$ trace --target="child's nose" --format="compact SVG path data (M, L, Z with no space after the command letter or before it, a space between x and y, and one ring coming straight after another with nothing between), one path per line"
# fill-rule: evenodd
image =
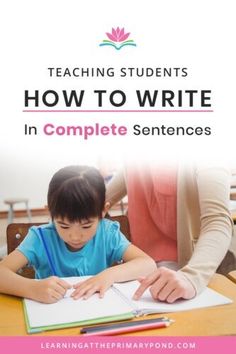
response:
M81 240L83 238L83 234L77 231L78 232L71 232L70 235L70 239L75 240Z

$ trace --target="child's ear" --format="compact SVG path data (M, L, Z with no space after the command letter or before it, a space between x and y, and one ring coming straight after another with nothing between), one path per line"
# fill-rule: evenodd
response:
M103 213L102 211L102 215L104 218L110 208L110 203L108 202L106 202L104 206Z

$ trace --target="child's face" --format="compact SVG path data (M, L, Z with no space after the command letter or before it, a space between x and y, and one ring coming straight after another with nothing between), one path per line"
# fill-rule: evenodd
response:
M98 217L87 219L89 220L83 220L80 222L74 222L72 223L65 218L58 217L54 219L55 226L57 231L59 235L64 241L67 245L69 250L76 251L80 249L90 240L95 236L97 228L99 221Z

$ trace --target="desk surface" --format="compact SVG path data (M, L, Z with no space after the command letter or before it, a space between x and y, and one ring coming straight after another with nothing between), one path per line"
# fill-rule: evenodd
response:
M213 289L232 299L234 302L228 305L198 309L190 311L175 313L169 315L175 322L169 328L132 333L133 336L137 335L174 336L182 335L187 336L191 336L232 335L236 335L236 284L231 281L222 275L216 274L213 278L209 286ZM15 335L26 335L25 325L23 313L22 302L20 298L4 295L0 295L0 336ZM46 336L65 335L71 336L79 334L79 327L56 330L41 333L40 335ZM147 316L150 318L160 317L160 315Z

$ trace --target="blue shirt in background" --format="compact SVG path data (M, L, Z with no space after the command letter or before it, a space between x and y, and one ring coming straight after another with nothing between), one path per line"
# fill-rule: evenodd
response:
M100 219L95 236L81 249L77 251L70 251L67 247L65 242L59 236L53 223L40 226L42 230L44 239L56 272L56 275L60 277L95 275L111 266L114 262L118 262L122 260L123 255L130 243L120 231L119 223L104 219ZM29 265L34 267L36 274L36 278L41 279L53 275L49 263L43 243L39 235L38 227L32 227L23 241L17 248L28 260Z

